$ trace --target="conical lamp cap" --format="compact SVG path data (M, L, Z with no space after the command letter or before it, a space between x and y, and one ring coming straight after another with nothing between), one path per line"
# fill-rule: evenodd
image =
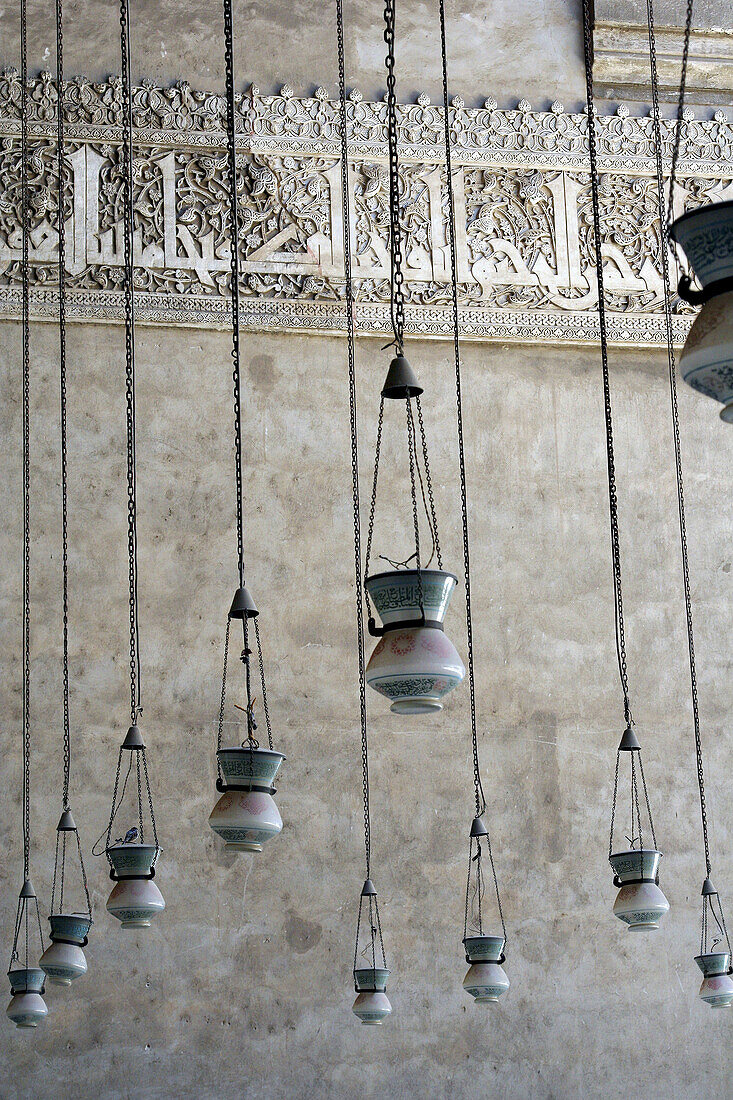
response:
M714 887L709 877L706 877L702 888L701 895L705 897L718 894Z
M230 617L242 619L256 617L259 613L253 599L246 586L239 587L234 596L229 613Z
M470 836L472 837L488 836L488 830L482 816L478 816L473 819L470 832Z
M368 896L376 896L377 892L375 887L371 879L367 879L364 884L361 893L361 897Z
M631 726L627 726L622 736L619 746L619 751L640 751L641 747L634 731Z
M36 894L30 879L28 877L24 882L20 895L20 899L26 899L35 898Z
M62 813L57 827L57 831L76 831L76 827L75 822L70 810L66 809Z
M145 746L142 735L137 725L132 725L128 730L125 738L122 744L122 748L128 750L140 750L145 748Z
M423 393L423 389L418 382L416 375L406 358L398 354L391 362L381 394L385 398L394 400L418 396Z

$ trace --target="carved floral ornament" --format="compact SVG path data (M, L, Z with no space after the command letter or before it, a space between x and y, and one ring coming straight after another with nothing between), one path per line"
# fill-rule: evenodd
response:
M451 103L461 325L467 338L526 341L597 341L596 293L585 114L566 114L561 104L537 113L523 100L515 110L500 110L492 99L471 110L457 97ZM337 105L321 87L309 98L298 98L286 84L278 95L264 96L253 86L237 102L243 327L255 329L338 332L344 329L342 228ZM180 83L165 90L146 82L134 91L136 315L142 322L207 327L229 324L229 255L223 98ZM96 84L80 78L65 85L67 149L64 203L67 222L68 314L75 319L121 319L122 229L120 158L121 85L118 79ZM632 117L624 106L598 122L604 257L611 338L616 344L664 343L659 225L656 202L651 119ZM402 222L406 245L407 332L426 336L451 336L449 260L442 144L442 109L423 95L398 109L402 186ZM348 105L357 328L363 332L389 332L388 200L384 103L367 103L353 90ZM31 306L34 317L54 316L57 254L55 156L56 86L48 73L30 84ZM0 77L0 172L6 185L0 201L0 313L18 316L20 303L20 81L12 69ZM707 121L686 112L675 212L733 196L733 129L721 111ZM687 305L675 303L675 337L682 342L691 322ZM674 123L662 121L663 157L670 162Z

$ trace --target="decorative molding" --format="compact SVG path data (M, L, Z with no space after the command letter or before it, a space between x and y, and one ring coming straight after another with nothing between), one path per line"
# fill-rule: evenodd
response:
M598 339L585 114L565 114L560 103L541 113L522 101L515 110L500 110L491 99L478 109L467 109L458 97L451 105L462 332L473 339L530 342L584 342ZM239 98L237 111L243 328L279 331L338 332L344 329L342 224L337 104L322 90L300 99L286 85L278 95L262 96L254 86ZM165 90L148 83L134 90L136 315L141 322L218 328L229 324L229 256L223 99L181 83ZM120 320L122 268L120 147L121 89L119 79L95 85L80 78L66 85L67 142L65 194L68 315L86 321ZM599 119L598 138L608 315L611 341L636 345L663 343L662 288L651 118L632 118L624 107ZM407 294L407 332L445 338L451 332L449 262L443 153L443 111L423 96L399 109ZM360 332L383 333L389 330L388 202L384 103L366 103L353 91L348 104L357 326ZM34 318L53 318L57 309L57 204L55 148L56 88L48 73L30 84L31 306ZM0 201L0 315L17 316L20 302L19 135L20 82L11 70L0 78L0 168L5 184ZM678 211L733 194L733 129L721 112L703 121L687 113L675 203ZM674 336L683 340L692 313L675 301ZM668 163L674 134L673 122L662 122L663 156Z

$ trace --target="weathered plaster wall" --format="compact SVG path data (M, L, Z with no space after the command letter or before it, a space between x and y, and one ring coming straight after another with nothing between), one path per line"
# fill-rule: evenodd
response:
M452 94L462 94L469 105L480 104L490 94L509 107L524 97L540 108L559 98L571 110L584 100L580 0L544 0L540 9L528 0L493 0L479 5L464 1L447 4ZM337 93L335 3L304 0L288 3L269 3L264 0L239 0L234 4L236 72L240 83L255 81L264 93L275 91L289 81L299 93L321 85ZM163 84L186 77L196 87L223 89L222 12L220 0L189 0L183 20L177 0L139 0L131 5L134 82L146 77ZM81 73L96 81L120 70L118 5L100 0L72 0L66 5L65 66L69 75ZM402 0L397 6L398 34L398 95L407 101L423 90L439 102L441 95L437 0ZM370 99L380 98L385 92L382 3L344 3L347 81ZM53 7L29 0L29 69L55 68L55 28ZM18 65L18 5L9 5L1 15L0 66Z
M664 356L655 352L612 353L631 682L664 859L663 885L673 907L660 933L634 939L614 919L606 848L613 759L622 724L613 649L600 372L597 350L466 345L464 357L482 763L509 927L510 993L489 1013L472 1004L462 991L462 904L471 795L467 689L457 690L440 718L400 720L370 697L375 876L381 896L394 1016L379 1032L359 1027L349 1008L355 906L363 875L344 342L336 339L248 335L244 344L246 542L249 580L261 607L275 734L288 756L278 796L286 828L261 857L225 856L206 823L214 797L213 747L224 617L235 581L230 433L230 364L227 334L141 328L138 335L141 600L146 730L163 847L158 880L169 906L148 933L122 933L103 908L110 884L100 861L89 859L95 916L87 976L68 992L50 991L48 1024L35 1035L4 1031L0 1076L2 1098L177 1100L324 1097L596 1098L648 1092L673 1100L730 1096L730 1020L698 1003L695 964L701 865ZM76 324L69 329L74 809L88 847L105 824L118 742L127 723L122 329ZM726 791L730 754L732 589L730 487L733 440L710 403L685 391L680 395L715 880L731 899L733 826ZM57 335L49 324L33 327L33 579L34 881L47 905L60 764ZM20 440L19 327L1 325L0 659L2 699L0 925L8 942L19 873ZM454 406L449 344L413 342L408 352L423 381L446 563L461 563ZM363 475L368 476L377 393L387 361L376 340L358 346ZM385 436L384 503L404 485L392 422ZM377 552L396 552L397 508L385 504L378 519ZM449 631L465 653L460 595L449 615Z

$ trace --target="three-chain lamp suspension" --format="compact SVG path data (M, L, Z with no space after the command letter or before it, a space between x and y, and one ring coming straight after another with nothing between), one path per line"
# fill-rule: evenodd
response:
M51 908L49 915L51 943L42 956L39 964L52 984L67 987L88 970L84 951L92 923L92 909L79 833L69 803L71 748L68 641L68 544L67 540L68 494L65 302L65 238L64 187L64 105L62 4L57 0L56 10L57 96L57 150L59 326L62 547L62 592L63 614L62 638L63 658L63 768L62 811L56 831Z
M239 226L237 184L232 1L223 0L227 157L229 180L230 260L230 285L232 316L232 341L236 515L239 584L230 607L225 633L222 682L217 737L217 790L220 796L209 818L210 827L224 840L226 850L238 852L261 852L264 843L281 832L283 823L273 796L277 792L273 784L285 756L274 748L268 703L257 607L245 583L243 543L242 426L239 330ZM228 656L232 620L241 622L243 637L241 661L245 671L245 706L235 703L240 717L236 723L226 719ZM262 711L266 725L268 748L263 748L255 737L257 727L256 702L251 683L251 631L254 631L262 696ZM238 731L234 743L224 744L224 733L234 727ZM246 736L240 737L243 722Z
M126 928L146 928L165 907L164 899L154 879L161 849L158 839L145 743L138 723L143 711L142 700L138 592L136 422L133 227L134 207L133 174L132 101L130 63L130 23L129 0L120 0L120 40L122 71L122 158L125 336L125 384L127 435L126 455L127 465L130 678L130 725L119 749L110 816L107 828L104 852L110 867L110 877L115 884L107 902L107 910Z
M711 880L712 869L709 843L702 740L699 706L686 515L672 312L672 293L669 258L670 220L674 195L674 173L679 151L680 128L684 103L684 89L692 10L692 4L688 7L683 51L684 55L678 109L678 126L672 160L672 176L666 221L663 161L654 7L653 0L647 0L647 14L652 104L652 130L655 156L657 201L662 237L661 259L673 447L674 451L684 601L687 632L692 715L706 877L702 889L702 910L700 952L695 961L704 975L698 996L713 1008L730 1007L733 1002L733 987L731 947L721 900ZM696 324L700 329L706 322L704 306ZM682 281L689 287L689 278ZM711 213L716 208L705 208Z
M609 502L609 521L612 563L615 645L626 726L617 750L609 845L609 859L618 891L613 908L614 914L633 931L656 929L669 906L659 886L659 866L661 855L657 845L641 755L641 748L632 723L627 667L614 438L607 335L604 273L601 252L602 242L596 136L596 114L593 83L592 23L591 0L583 0L583 30L594 248L597 259L595 266L597 286ZM629 763L629 825L622 844L614 851L614 838L620 770ZM644 822L652 841L651 847L644 848Z
M20 0L21 159L22 279L22 427L23 435L22 458L23 538L22 603L22 787L21 804L23 847L23 884L18 899L8 974L11 999L6 1011L9 1018L19 1030L35 1028L48 1014L44 999L46 974L37 964L34 943L38 945L39 953L43 952L43 938L38 900L30 878L31 823L30 784L31 721L30 710L31 669L30 654L31 607L30 565L30 338L29 315L29 217L28 172L28 105L26 0Z
M384 9L387 83L387 137L389 156L389 181L392 343L396 353L390 364L381 395L377 426L374 468L365 563L365 592L369 632L380 639L366 666L366 683L389 700L393 712L411 715L440 711L444 697L462 681L466 670L453 644L444 632L444 617L458 578L443 568L421 399L423 390L404 354L404 305L398 140L394 66L395 19L394 0L388 0ZM406 427L414 551L402 562L395 560L394 556L380 555L393 568L369 575L385 401L402 408ZM424 509L433 549L426 566L421 542L419 513ZM383 625L377 627L372 609L379 614ZM429 568L434 555L438 569Z

